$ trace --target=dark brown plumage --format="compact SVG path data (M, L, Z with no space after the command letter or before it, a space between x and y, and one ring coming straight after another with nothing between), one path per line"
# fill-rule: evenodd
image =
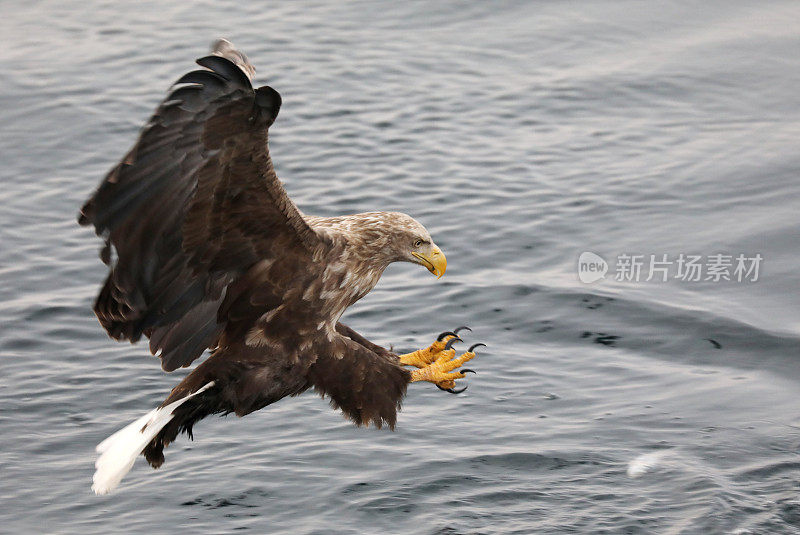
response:
M171 418L143 449L149 463L157 467L164 461L162 449L184 431L191 434L193 423L209 414L234 412L241 417L280 399L313 388L356 423L393 426L408 383L413 380L396 355L362 337L337 321L345 309L372 290L386 267L394 261L415 261L441 277L447 262L422 225L405 214L376 212L331 218L304 216L288 197L274 171L267 146L268 133L280 110L281 96L271 87L252 88L250 79L255 69L225 40L215 43L213 54L197 61L204 69L185 74L146 125L134 147L106 177L81 211L80 224L93 226L106 243L100 257L111 269L93 307L101 323L112 338L135 342L145 335L166 372L189 365L208 348L212 354L175 388L161 407L184 399Z

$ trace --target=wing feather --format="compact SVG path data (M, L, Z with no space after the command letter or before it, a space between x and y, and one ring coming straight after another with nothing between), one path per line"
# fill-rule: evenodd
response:
M151 352L160 353L163 368L169 370L188 365L215 341L226 319L218 315L226 287L259 260L276 260L289 253L295 258L309 258L324 242L303 218L276 176L267 147L268 132L282 105L279 93L267 86L254 90L250 81L255 70L243 54L223 40L214 43L213 54L196 61L207 70L194 70L182 76L144 128L135 146L108 174L80 212L80 224L91 225L107 241L101 256L110 267L110 274L94 305L98 318L112 337L136 341L144 334L150 337Z

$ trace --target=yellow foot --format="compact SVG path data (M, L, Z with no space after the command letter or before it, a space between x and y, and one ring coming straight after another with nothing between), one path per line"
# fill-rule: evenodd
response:
M456 352L452 348L452 344L460 340L456 337L451 337L442 350L438 352L436 360L426 367L411 371L411 382L422 381L426 381L431 382L441 389L455 394L463 392L466 388L455 390L455 380L464 378L466 373L475 373L473 370L463 369L459 371L454 371L464 363L472 359L476 356L474 349L479 346L485 346L485 344L479 343L472 346L465 352L457 358L453 358Z
M452 331L446 331L442 333L437 337L436 341L427 348L418 350L411 353L400 355L399 360L402 365L410 365L419 368L423 368L428 366L438 358L440 353L444 350L448 342L452 340L461 341L457 334L462 330L472 331L468 327L462 326Z

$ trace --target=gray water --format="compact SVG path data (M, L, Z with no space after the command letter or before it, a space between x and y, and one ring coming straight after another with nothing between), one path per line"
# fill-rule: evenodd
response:
M45 0L2 3L0 67L0 347L0 531L11 533L281 533L285 534L796 533L800 530L800 368L799 249L800 243L800 5L795 2L486 2L390 3L78 2ZM108 340L90 310L104 270L93 233L75 225L76 210L107 170L122 156L168 87L219 36L229 37L258 67L258 80L282 92L284 107L270 134L273 159L288 190L304 212L325 215L382 209L406 211L423 221L449 258L448 274L438 282L418 266L394 265L373 292L348 312L345 321L375 341L402 350L425 346L438 331L466 323L490 347L477 358L468 392L455 397L424 384L411 385L396 432L355 428L312 393L285 400L243 419L211 417L167 450L167 464L156 472L139 460L117 494L96 498L90 489L96 443L159 403L184 372L164 374L145 348ZM614 259L623 254L762 255L758 281L616 281ZM577 279L578 255L591 250L611 263L606 279L587 285ZM663 450L661 462L636 478L626 473L633 458Z

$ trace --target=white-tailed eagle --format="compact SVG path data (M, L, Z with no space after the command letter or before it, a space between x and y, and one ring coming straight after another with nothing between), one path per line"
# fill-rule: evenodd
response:
M430 347L401 356L371 342L338 321L346 309L371 291L390 262L405 261L420 264L440 278L445 272L446 258L423 226L407 214L375 212L337 217L313 217L302 214L285 192L273 168L267 146L268 130L277 117L282 97L268 85L254 90L250 80L255 71L244 55L223 39L214 44L212 54L196 61L202 68L183 75L146 125L133 148L107 176L81 210L79 223L92 226L106 242L100 256L111 269L94 305L97 318L112 338L134 342L145 335L166 372L188 366L208 348L212 354L173 389L162 405L99 444L93 490L100 495L114 490L141 452L154 468L164 463L163 449L183 431L191 436L193 424L208 415L234 413L241 417L286 397L314 388L357 424L394 425L409 382L428 381L454 393L455 381L465 376L461 365L475 356L474 346L457 358L451 346L458 340L458 330L442 333Z

